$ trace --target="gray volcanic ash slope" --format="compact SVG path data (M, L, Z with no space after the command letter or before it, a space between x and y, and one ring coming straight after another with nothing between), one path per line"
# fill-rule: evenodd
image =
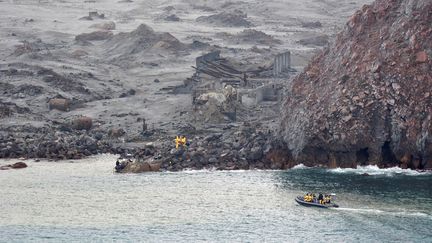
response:
M333 167L337 166L352 167L358 164L377 164L383 166L399 165L419 169L432 167L432 102L431 98L432 94L432 1L428 0L411 1L407 0L379 0L370 5L366 5L354 14L336 40L331 46L315 57L305 70L293 82L292 89L285 99L281 129L285 140L297 163L314 164L321 164Z
M171 51L175 52L184 50L188 47L169 33L160 33L156 32L150 27L144 24L140 24L134 31L125 33L120 33L114 36L109 40L105 44L107 51L110 55L117 56L121 56L128 57L126 56L137 54L154 50L159 52L162 51Z

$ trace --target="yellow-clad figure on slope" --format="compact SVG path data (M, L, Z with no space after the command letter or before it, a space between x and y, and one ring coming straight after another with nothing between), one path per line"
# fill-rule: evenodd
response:
M186 147L186 137L182 136L176 136L175 141L176 149L178 149L180 145L184 145L182 146Z

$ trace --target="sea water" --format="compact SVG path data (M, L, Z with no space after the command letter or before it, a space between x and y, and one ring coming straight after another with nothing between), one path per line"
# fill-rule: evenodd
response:
M187 171L172 173L168 172L139 174L113 174L114 156L102 155L78 161L48 162L27 161L29 168L17 170L0 171L0 242L98 242L102 241L139 242L303 242L309 241L364 242L432 242L432 174L394 168L380 169L372 166L355 169L328 169L299 166L287 171ZM306 192L336 193L335 199L341 208L333 209L308 208L295 204L294 197ZM15 160L0 160L0 165L16 162Z

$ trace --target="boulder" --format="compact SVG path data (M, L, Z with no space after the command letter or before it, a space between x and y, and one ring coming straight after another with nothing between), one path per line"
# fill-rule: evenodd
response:
M160 171L161 165L161 163L150 163L149 166L150 164L150 169L152 172L156 172Z
M12 163L11 168L17 169L24 168L28 167L27 166L27 164L23 162L18 162L13 164Z
M92 127L92 118L85 116L81 116L76 118L72 121L72 127L77 130L90 130Z
M151 167L149 163L145 162L130 162L132 163L128 163L125 168L120 172L125 173L136 173L149 172L151 171Z
M52 98L54 99L50 99L48 103L49 105L49 109L52 110L54 109L62 111L69 111L70 107L70 104L68 100L63 98Z
M16 163L3 166L0 166L0 170L16 169L26 168L27 166L27 164L23 162L18 162Z

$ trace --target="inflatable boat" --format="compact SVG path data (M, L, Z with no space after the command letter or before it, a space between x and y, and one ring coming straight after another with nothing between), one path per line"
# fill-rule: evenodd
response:
M312 207L328 208L337 207L335 208L340 207L337 204L333 203L319 204L321 203L315 202L308 202L304 201L304 200L303 196L297 196L295 199L296 202L303 206Z

